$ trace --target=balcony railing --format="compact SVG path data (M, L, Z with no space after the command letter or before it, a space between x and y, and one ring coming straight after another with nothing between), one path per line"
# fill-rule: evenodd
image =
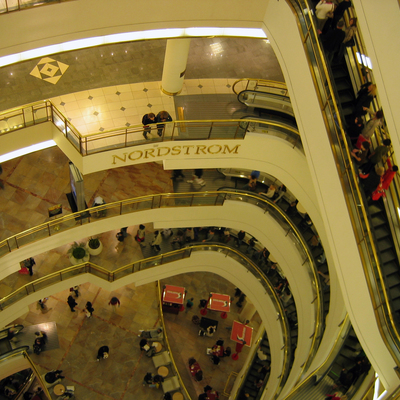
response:
M72 1L70 0L2 0L0 3L0 14L9 13L15 11L19 11L44 5L59 3L67 1Z
M106 151L157 142L184 140L233 139L243 139L249 130L259 129L266 134L277 136L291 143L293 147L302 148L301 141L297 129L277 122L257 119L204 120L184 121L176 121L150 125L149 130L150 140L143 139L143 125L138 125L122 129L116 129L104 132L85 135L82 135L50 101L42 101L0 113L0 136L21 129L51 121L57 128L82 156L86 156Z
M25 231L5 240L0 243L0 257L23 246L60 233L78 226L98 220L98 211L106 211L101 218L109 218L130 213L152 209L175 207L200 206L222 206L226 200L245 202L261 208L272 217L284 230L303 259L302 264L307 270L311 281L316 283L312 287L314 318L315 323L314 334L310 339L310 350L306 361L303 365L299 374L303 372L309 365L317 351L324 327L323 323L322 290L314 260L306 242L296 227L282 210L270 200L248 193L229 191L220 191L216 192L186 193L151 195L107 204L64 216ZM112 272L89 263L81 266L71 267L59 272L53 273L24 286L0 300L0 310L4 309L32 293L58 282L83 273L91 273L110 282L120 279L132 273L168 262L174 261L190 256L192 249L185 248L165 255L161 255L130 264ZM251 264L247 262L260 280L265 281L264 274ZM283 374L282 379L287 375ZM228 252L233 250L228 248ZM289 351L288 347L285 351Z

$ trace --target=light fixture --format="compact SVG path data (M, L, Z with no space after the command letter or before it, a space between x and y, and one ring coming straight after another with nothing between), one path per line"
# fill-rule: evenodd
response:
M114 34L89 38L79 39L58 44L51 45L29 50L18 53L0 57L0 67L15 63L62 52L87 48L107 44L112 44L116 43L150 39L197 37L223 36L246 37L266 39L266 34L262 29L256 28L240 28L194 27L182 29L178 28L149 30L145 31L130 32Z
M26 147L11 152L0 156L0 163L28 154L33 152L51 147L56 146L56 144L54 140L50 140L43 142Z

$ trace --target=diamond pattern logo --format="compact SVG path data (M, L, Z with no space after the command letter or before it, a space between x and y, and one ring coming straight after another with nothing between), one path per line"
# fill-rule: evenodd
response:
M30 74L31 75L48 82L54 84L56 84L68 68L69 66L63 63L48 57L45 57L40 60L38 64L34 67Z

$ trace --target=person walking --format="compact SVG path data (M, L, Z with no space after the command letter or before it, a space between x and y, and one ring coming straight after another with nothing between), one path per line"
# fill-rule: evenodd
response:
M97 360L95 361L99 362L101 358L102 359L107 359L109 356L109 347L107 346L101 346L98 351L97 356Z
M77 304L74 298L70 295L71 296L68 296L67 302L71 310L71 312L75 312L75 310L74 309L76 305L77 307Z
M146 245L144 244L145 238L145 226L142 224L140 224L136 234L135 239L141 246L141 247L145 247Z
M162 241L162 237L161 232L157 230L157 231L154 232L155 237L151 245L155 250L155 251L159 252L161 249L160 245Z
M91 302L88 301L85 306L85 309L82 311L85 312L87 318L90 318L92 315L94 311L94 309Z
M188 180L187 183L196 183L200 185L201 186L205 186L206 184L206 183L203 178L202 180L203 173L203 169L196 169L195 168L194 173L192 180Z
M112 297L108 304L112 306L114 313L116 310L116 306L120 307L120 302L118 298L116 297Z
M33 276L33 266L36 264L34 259L31 257L27 260L26 265L27 270L28 269L30 277L31 276Z

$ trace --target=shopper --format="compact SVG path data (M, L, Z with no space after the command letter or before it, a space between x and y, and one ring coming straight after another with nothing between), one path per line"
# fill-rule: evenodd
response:
M68 296L67 302L71 310L71 312L75 312L75 310L74 309L76 305L77 307L77 304L74 298L70 295L71 296Z

